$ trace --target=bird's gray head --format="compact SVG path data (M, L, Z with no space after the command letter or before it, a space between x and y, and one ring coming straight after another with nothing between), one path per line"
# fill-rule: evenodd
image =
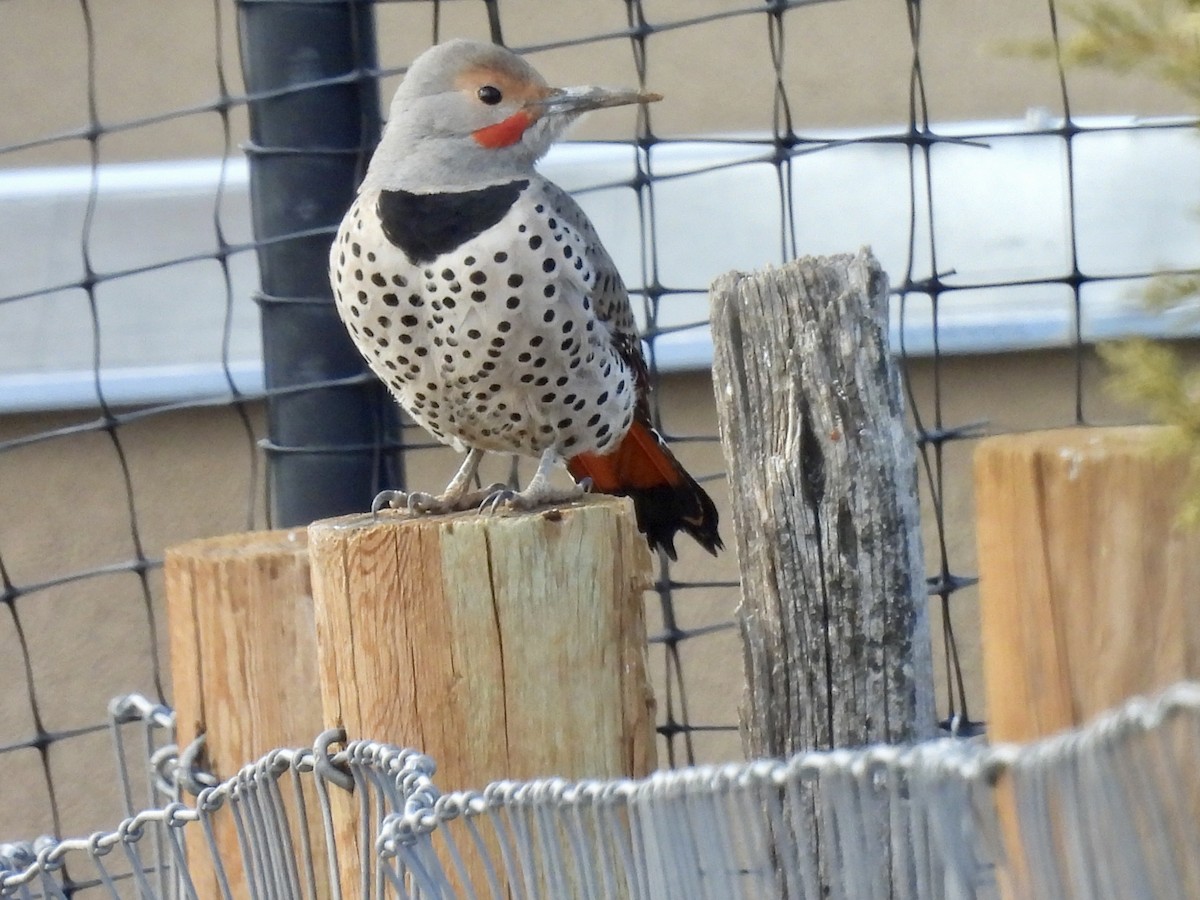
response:
M656 95L635 91L588 87L563 89L550 87L542 76L519 56L497 45L457 39L430 48L413 62L392 103L388 122L362 187L428 192L471 188L508 181L528 175L537 161L580 114L590 109L661 99Z

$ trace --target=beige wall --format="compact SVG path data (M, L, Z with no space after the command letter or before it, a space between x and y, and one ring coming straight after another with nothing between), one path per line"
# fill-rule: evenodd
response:
M218 95L216 60L222 60L230 93L241 91L233 4L219 3L221 22L216 22L210 0L94 0L90 5L96 30L96 101L101 122L124 122L170 110L211 103ZM907 122L911 45L904 3L899 0L831 0L786 15L784 77L797 130L846 125L893 125ZM1054 65L1008 56L999 51L1004 42L1045 37L1049 32L1046 0L926 0L922 5L922 58L930 116L934 121L1022 117L1031 106L1062 110ZM773 121L773 75L766 17L755 13L656 33L647 38L647 82L668 98L652 110L654 131L663 136L770 130ZM75 129L88 122L83 23L76 5L65 0L5 0L0 13L0 146ZM500 5L506 41L513 46L536 46L626 28L625 4L616 0L503 0ZM221 155L225 144L216 113L204 112L104 136L100 148L106 161ZM1068 75L1073 114L1175 114L1189 108L1182 97L1142 78L1081 71ZM632 83L637 76L629 39L617 39L535 53L534 62L555 83ZM383 3L378 9L381 65L398 69L432 41L431 3ZM647 21L663 23L752 5L741 0L643 0ZM88 162L87 142L79 140L0 155L0 167ZM442 2L442 36L487 37L484 3ZM629 134L634 113L614 111L583 123L576 137L623 137ZM232 117L234 144L246 137L241 108ZM389 98L399 77L390 77L383 92Z

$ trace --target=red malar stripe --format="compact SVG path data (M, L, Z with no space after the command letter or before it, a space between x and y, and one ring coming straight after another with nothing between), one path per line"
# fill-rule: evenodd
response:
M527 128L533 123L533 118L528 112L521 110L508 118L489 126L477 130L472 133L474 138L479 145L489 149L497 149L510 146L518 142Z

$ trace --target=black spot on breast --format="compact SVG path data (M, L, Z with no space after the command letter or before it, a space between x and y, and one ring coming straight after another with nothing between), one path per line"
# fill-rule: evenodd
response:
M471 191L417 194L402 190L382 191L378 199L377 210L383 230L388 240L398 247L415 263L427 263L456 248L498 223L529 184L526 179Z

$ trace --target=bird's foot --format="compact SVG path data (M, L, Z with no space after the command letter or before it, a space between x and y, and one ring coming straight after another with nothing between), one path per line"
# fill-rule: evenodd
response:
M567 488L557 488L546 485L532 484L523 491L515 491L502 485L492 486L497 488L485 497L479 505L480 513L495 513L503 509L518 511L528 511L547 505L572 502L587 494L590 485L577 484Z
M435 495L423 492L410 492L387 490L380 492L375 498L372 504L372 513L375 514L384 509L404 510L414 515L429 515L455 512L477 508L489 498L506 488L503 484L496 483L475 491L458 491Z

